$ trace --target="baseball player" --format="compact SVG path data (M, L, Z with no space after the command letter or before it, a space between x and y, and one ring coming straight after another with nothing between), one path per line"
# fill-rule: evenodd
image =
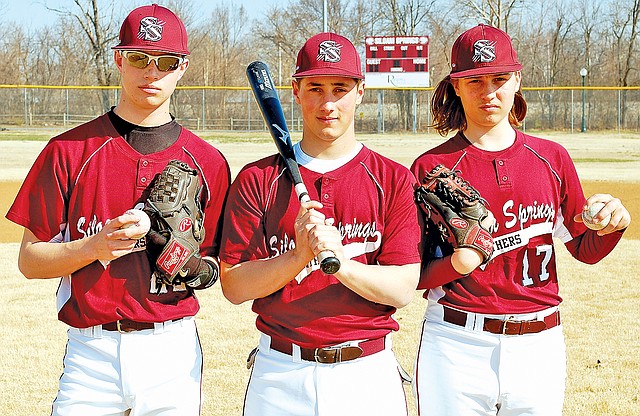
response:
M122 91L118 104L108 113L51 139L35 162L7 215L8 219L24 227L18 267L27 278L61 278L57 296L58 318L69 326L63 372L52 410L53 415L148 415L153 414L198 415L200 410L202 355L194 319L199 306L193 290L211 286L220 274L216 257L219 238L218 226L226 193L230 184L229 166L223 156L206 142L178 124L169 112L171 95L188 67L187 33L182 22L172 11L157 5L138 7L127 16L120 30L120 43L114 47L114 59L122 80ZM124 214L128 209L144 207L153 180L171 160L178 160L198 171L203 184L200 201L204 214L205 237L181 283L173 286L159 282L154 272L155 266L143 240L129 238L140 232L135 215Z
M337 34L324 32L311 37L299 51L292 83L295 102L300 105L303 121L302 141L295 144L295 155L312 200L301 207L280 155L271 156L245 166L232 184L225 210L221 252L221 282L224 295L236 305L253 299L253 311L257 313L256 325L261 334L244 403L244 415L407 415L407 407L401 379L391 344L391 333L399 328L392 314L411 301L419 274L419 230L416 207L411 197L415 180L408 169L372 151L356 140L353 115L365 92L359 56L350 40ZM331 249L342 264L334 275L323 274L314 255Z
M443 137L451 131L458 131L455 136L418 157L410 168L419 180L439 164L459 172L484 198L496 221L490 228L493 239L493 254L485 265L479 249L458 247L451 255L425 257L419 285L428 301L414 376L414 390L420 415L523 415L558 416L562 413L566 374L565 344L562 329L553 237L563 242L571 255L581 262L596 263L613 249L630 223L630 215L618 198L597 193L586 200L574 165L567 151L557 143L530 136L515 129L526 116L526 104L520 92L522 68L508 34L494 27L479 25L461 34L453 44L451 73L438 84L432 100L434 126ZM600 231L588 230L580 219L581 211L596 201L607 203L597 219L612 216L608 226Z

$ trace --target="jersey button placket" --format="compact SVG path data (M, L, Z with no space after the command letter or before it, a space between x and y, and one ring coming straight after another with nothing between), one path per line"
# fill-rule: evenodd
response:
M494 163L497 177L499 184L500 188L511 188L512 185L510 179L508 171L508 165L506 160L497 159Z
M320 201L323 205L325 209L333 206L334 200L334 179L326 176L321 179Z
M153 177L152 168L152 163L145 159L141 159L138 163L137 176L137 187L142 189L147 188L150 182Z

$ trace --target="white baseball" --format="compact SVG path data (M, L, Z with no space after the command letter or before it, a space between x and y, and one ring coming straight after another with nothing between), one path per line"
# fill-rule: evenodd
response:
M143 238L149 230L151 224L149 216L143 211L138 209L129 209L124 213L134 215L138 218L138 222L134 223L129 223L121 228L137 227L140 229L139 233L135 235L130 238L136 240Z
M585 225L589 228L593 230L600 230L607 226L610 220L610 215L606 217L606 218L599 222L594 222L594 218L600 211L605 205L603 202L596 202L591 205L587 209L582 211L582 219Z

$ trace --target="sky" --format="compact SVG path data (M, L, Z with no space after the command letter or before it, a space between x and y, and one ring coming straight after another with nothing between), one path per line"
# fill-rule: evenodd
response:
M75 5L72 0L0 0L0 22L21 22L26 29L32 28L35 29L45 26L56 20L57 14L45 8L45 4L50 7L65 7L72 10ZM213 9L218 4L226 4L239 6L243 5L252 19L261 16L270 6L278 0L191 0L195 5L194 9L203 12L199 15L208 17ZM154 2L153 0L146 1L135 1L136 5L150 4ZM134 3L130 1L120 0L119 3L126 5ZM127 10L135 8L131 6L124 6Z

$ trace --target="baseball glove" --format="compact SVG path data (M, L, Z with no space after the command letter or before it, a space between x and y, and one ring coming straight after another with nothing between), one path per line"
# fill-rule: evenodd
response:
M440 164L432 169L423 179L421 185L415 189L415 201L424 213L427 220L427 231L431 236L435 233L436 244L442 245L444 243L446 254L450 254L454 248L467 247L477 250L483 256L483 265L489 261L493 252L493 239L489 231L481 223L489 214L485 201L480 195L477 190L461 177L459 171L453 171Z
M199 251L200 245L204 239L205 233L203 226L203 214L200 204L201 183L197 171L183 161L173 160L168 163L155 182L146 201L144 209L151 219L151 229L147 236L147 247L155 261L154 270L159 282L171 285L180 284L189 273L187 263L194 264L195 260L200 260Z

